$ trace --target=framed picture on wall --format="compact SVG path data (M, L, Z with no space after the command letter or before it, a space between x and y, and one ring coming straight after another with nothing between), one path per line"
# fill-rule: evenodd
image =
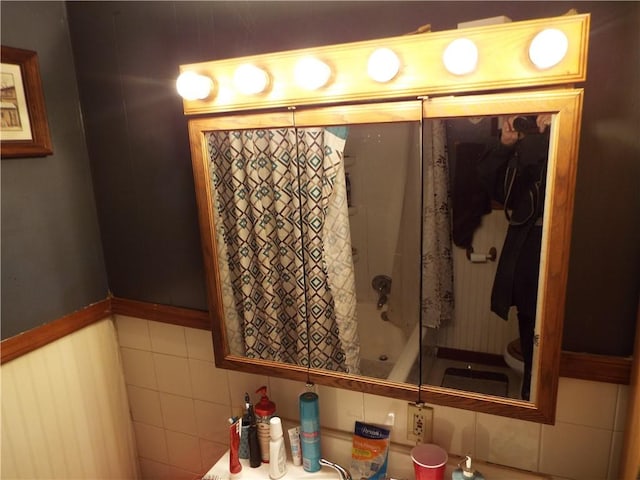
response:
M33 51L1 46L1 122L0 135L1 157L5 158L45 156L53 153L52 148L40 75L37 53Z

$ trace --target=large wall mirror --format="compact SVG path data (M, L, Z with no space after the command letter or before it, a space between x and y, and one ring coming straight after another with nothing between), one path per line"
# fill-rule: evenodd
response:
M314 105L312 101L293 107L209 116L190 120L189 129L210 301L217 366L426 402L549 423L554 422L582 95L580 88L551 88L540 90L372 101L329 106Z

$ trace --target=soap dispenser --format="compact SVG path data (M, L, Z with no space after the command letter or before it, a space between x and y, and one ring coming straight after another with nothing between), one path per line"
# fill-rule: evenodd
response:
M458 464L458 468L452 472L452 480L484 480L484 476L479 472L472 468L472 460L470 456L466 456L462 462Z
M267 386L262 386L255 392L261 395L260 401L254 406L254 410L256 418L257 430L257 436L259 441L262 461L264 463L269 463L270 457L269 445L270 439L270 419L275 415L276 407L275 403L267 397Z

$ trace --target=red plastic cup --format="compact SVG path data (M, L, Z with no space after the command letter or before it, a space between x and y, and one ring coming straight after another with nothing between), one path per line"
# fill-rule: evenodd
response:
M415 475L416 480L443 480L448 456L447 452L439 446L434 444L419 444L411 450L411 457L413 462Z

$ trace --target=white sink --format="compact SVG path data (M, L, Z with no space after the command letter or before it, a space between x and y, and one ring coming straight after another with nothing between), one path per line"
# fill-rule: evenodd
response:
M251 468L249 464L249 460L241 459L242 471L237 474L231 475L229 469L229 451L227 451L207 473L202 480L269 480L269 465L264 463L259 467L255 468ZM304 470L302 466L294 466L289 460L287 463L287 473L280 480L339 480L339 475L337 471L329 467L322 467L319 471L311 473Z

